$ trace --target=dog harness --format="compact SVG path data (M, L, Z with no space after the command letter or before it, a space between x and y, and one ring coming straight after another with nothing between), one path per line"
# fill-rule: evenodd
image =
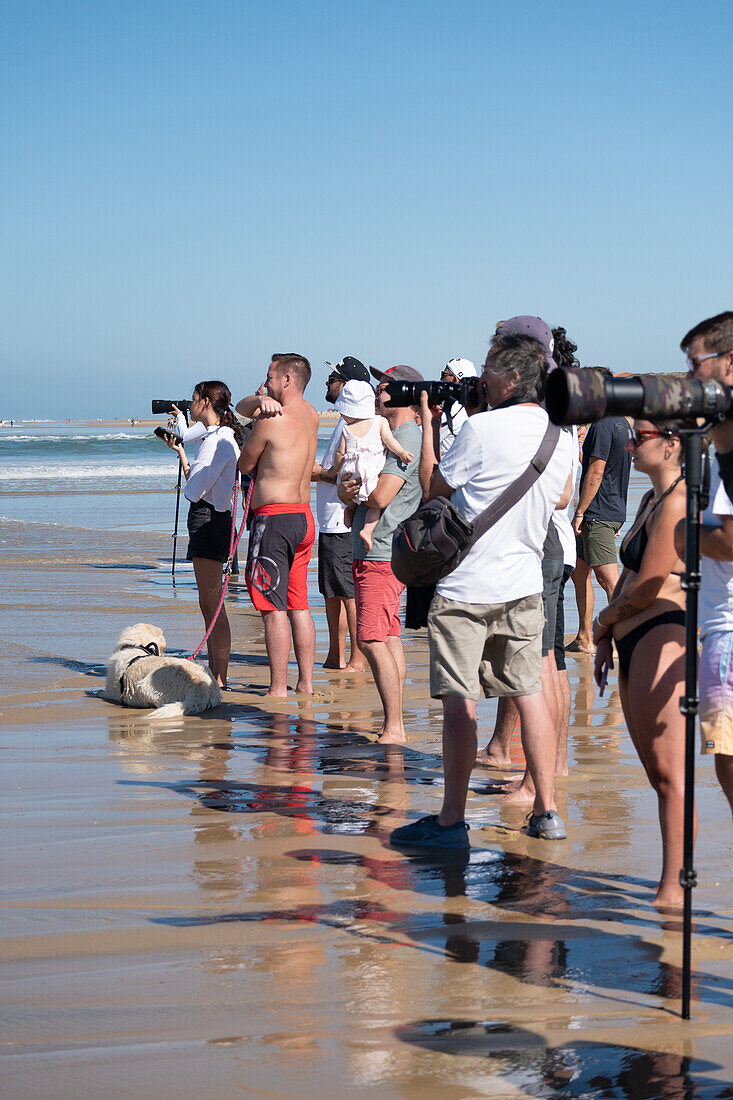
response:
M124 705L124 696L126 689L126 685L125 678L133 664L149 656L160 656L158 645L154 642L150 642L145 646L138 646L126 645L119 648L124 649L141 649L143 652L134 657L129 663L127 667L121 676L119 682L123 705Z

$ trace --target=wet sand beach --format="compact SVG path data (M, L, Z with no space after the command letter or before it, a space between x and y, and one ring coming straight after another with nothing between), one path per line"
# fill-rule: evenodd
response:
M655 802L626 733L616 685L599 701L587 657L571 658L570 778L559 781L558 806L568 825L568 841L548 844L525 836L523 809L502 806L493 770L476 769L469 804L471 856L403 855L387 845L389 831L412 817L437 810L441 798L440 707L428 697L425 632L407 633L406 747L376 745L380 705L370 676L350 678L317 669L314 699L265 700L267 673L261 624L239 584L229 599L234 651L227 702L215 712L161 727L99 698L105 660L121 627L142 619L162 626L172 653L190 653L202 635L191 573L181 566L177 588L171 587L168 536L17 521L4 525L0 551L3 615L0 710L3 769L2 1095L11 1098L185 1097L386 1097L464 1100L475 1097L731 1097L733 1073L733 911L730 894L731 821L708 759L696 759L699 829L695 863L692 1021L680 1020L681 918L660 915L650 903L661 860ZM317 594L313 600L321 660L326 648L326 625ZM493 726L494 702L479 706L481 734Z

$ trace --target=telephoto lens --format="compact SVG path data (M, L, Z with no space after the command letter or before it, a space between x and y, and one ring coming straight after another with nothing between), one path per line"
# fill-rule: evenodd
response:
M479 404L477 378L470 378L458 382L438 381L392 381L387 383L386 391L389 396L389 404L394 407L404 407L419 405L421 392L426 391L430 405L451 405L456 402L474 407Z
M587 368L554 370L547 379L546 408L553 423L564 425L592 423L608 416L628 416L652 421L683 418L719 420L733 417L733 389L713 380L700 381L676 374L648 374L623 378L609 377L602 371Z
M152 413L155 415L168 415L172 413L174 404L184 413L189 411L191 404L190 399L168 400L154 400L152 402Z

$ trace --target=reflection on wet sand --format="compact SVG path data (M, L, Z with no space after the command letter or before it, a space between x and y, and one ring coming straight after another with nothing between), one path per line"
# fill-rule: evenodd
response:
M476 771L468 806L471 853L403 855L387 844L392 828L439 806L442 793L439 710L426 696L427 658L423 635L407 636L406 745L376 745L379 705L372 682L323 674L314 697L273 703L262 698L266 675L260 619L234 599L233 689L217 712L159 727L83 694L99 687L98 662L72 655L53 658L60 702L38 696L4 708L6 883L10 884L2 945L6 957L4 1093L16 1097L116 1094L148 1095L151 1080L182 1096L364 1096L455 1100L483 1096L730 1097L733 1008L733 927L727 894L727 847L713 778L703 771L696 904L693 1026L679 1022L680 922L663 922L649 902L657 847L656 807L626 737L615 685L600 706L583 661L568 661L574 708L570 731L570 776L558 784L568 841L549 846L525 836L523 812L494 797L490 773ZM490 725L491 707L481 704L481 722ZM316 615L320 643L326 635L324 617Z

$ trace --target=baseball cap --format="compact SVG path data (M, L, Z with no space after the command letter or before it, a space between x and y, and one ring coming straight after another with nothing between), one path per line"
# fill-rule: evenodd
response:
M450 370L454 375L460 379L477 376L477 372L474 364L470 360L462 358L453 358L446 363L446 368Z
M415 369L406 365L396 365L384 371L380 371L373 367L369 367L372 375L378 382L399 381L424 381L423 375Z
M558 365L552 357L554 349L554 339L551 329L541 318L527 315L519 315L504 321L497 327L497 335L527 335L538 341L546 348L548 373L556 369Z
M337 374L346 381L355 380L369 382L369 372L362 362L351 356L345 356L342 360L337 363L325 362L327 368Z
M335 409L343 415L350 416L360 419L367 419L375 415L375 395L372 386L367 382L359 380L349 380L343 387L339 396L335 402Z

